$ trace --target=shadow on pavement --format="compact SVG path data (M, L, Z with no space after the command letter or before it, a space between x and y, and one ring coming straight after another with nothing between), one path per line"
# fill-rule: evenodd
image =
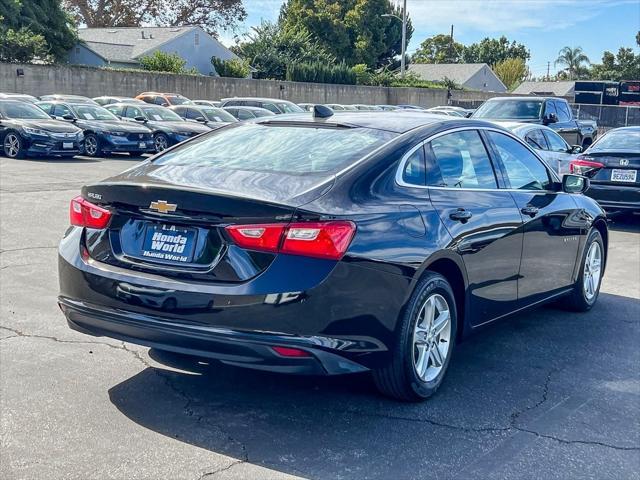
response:
M368 374L333 377L293 377L229 367L213 361L153 350L149 352L153 359L178 371L150 367L108 390L111 402L129 419L160 434L215 452L280 471L312 478L457 478L469 478L461 470L480 461L488 473L514 460L511 448L497 448L516 434L511 428L520 416L538 408L540 416L562 398L588 393L596 411L583 421L551 424L565 436L594 437L605 443L638 442L627 412L611 411L612 396L625 394L598 390L603 379L626 378L633 373L640 322L640 300L602 293L598 303L590 313L578 314L545 308L497 323L459 345L446 380L434 398L418 404L396 403L377 394ZM537 460L542 468L549 468L545 451L539 451L539 439L533 434L519 440L530 462ZM604 466L608 450L586 452L595 463L602 454ZM621 423L619 435L605 428L598 434L599 424L614 425ZM616 469L629 466L621 461ZM566 469L555 474L571 474ZM635 402L630 408L638 414Z
M611 230L632 233L640 233L640 214L621 214L610 217L609 226L610 231Z

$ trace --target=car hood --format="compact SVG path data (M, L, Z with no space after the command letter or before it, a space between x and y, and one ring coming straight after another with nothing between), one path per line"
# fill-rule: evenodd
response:
M25 126L33 128L37 128L56 133L79 133L80 129L72 124L63 121L51 119L11 119L21 126Z
M145 125L151 128L163 131L170 132L179 132L200 133L209 132L211 129L203 125L190 123L185 121L184 122L178 121L174 122L166 121L148 121Z
M101 131L114 132L114 131L132 133L150 133L149 129L141 125L138 125L123 121L116 120L112 121L111 120L107 121L94 120L78 119L76 125L84 129L93 129Z

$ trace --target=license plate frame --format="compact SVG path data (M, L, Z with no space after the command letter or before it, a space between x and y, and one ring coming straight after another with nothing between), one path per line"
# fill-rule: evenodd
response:
M139 141L138 146L141 149L145 149L147 145L146 146L146 142L140 142Z
M142 246L141 257L154 262L180 264L187 264L192 262L194 257L197 238L197 229L167 224L150 224L145 227L145 233Z
M631 169L612 169L610 178L612 182L625 183L635 183L637 178L637 170Z
M74 147L74 143L72 142L62 142L62 148L65 149L73 149Z

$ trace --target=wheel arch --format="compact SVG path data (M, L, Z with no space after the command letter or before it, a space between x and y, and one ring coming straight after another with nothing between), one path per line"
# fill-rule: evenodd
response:
M607 224L606 219L602 217L598 217L593 223L593 227L599 232L602 238L604 250L603 255L604 255L604 259L602 271L602 275L605 272L608 258L608 254L609 236Z

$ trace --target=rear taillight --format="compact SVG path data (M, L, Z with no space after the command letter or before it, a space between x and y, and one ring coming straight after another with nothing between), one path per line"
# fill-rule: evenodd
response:
M593 171L600 169L604 167L604 163L594 161L577 158L571 161L569 165L570 173L580 175L588 176L596 172Z
M294 223L290 224L266 224L230 226L225 228L236 244L243 248L262 251L279 252L288 254L338 260L344 255L355 233L356 227L351 221L328 221L324 222Z
M295 348L278 346L273 346L272 349L274 351L279 355L284 357L305 358L313 356L307 351Z
M75 226L86 227L96 229L102 229L107 226L111 217L111 212L99 206L93 204L84 199L80 196L79 196L71 200L70 209L70 223Z

